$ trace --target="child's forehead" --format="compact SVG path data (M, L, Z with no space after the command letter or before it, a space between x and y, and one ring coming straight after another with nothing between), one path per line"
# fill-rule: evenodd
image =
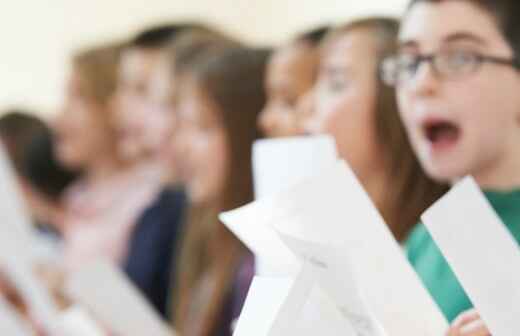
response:
M323 50L321 56L322 60L327 59L346 59L371 56L375 55L377 51L377 44L375 35L367 29L358 29L354 30L348 31L340 35L338 34L335 39L330 41L327 46Z
M489 13L468 1L448 1L437 2L423 1L414 5L404 17L399 35L399 43L401 47L413 47L425 52L431 52L437 50L447 44L458 43L470 43L485 49L497 49L504 48L507 44L499 29L494 17Z
M307 66L310 62L314 60L313 53L313 48L302 42L294 42L287 45L280 47L272 56L269 62L269 68L274 71L289 71L291 72L299 69L299 68Z

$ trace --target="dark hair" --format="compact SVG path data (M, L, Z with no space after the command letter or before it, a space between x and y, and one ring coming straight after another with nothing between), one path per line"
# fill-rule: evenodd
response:
M34 137L46 130L46 126L44 122L29 112L19 109L13 109L6 111L0 119L0 137L15 168L19 175L21 174L24 164L24 154L27 147L31 142Z
M332 27L328 25L324 25L305 32L300 34L295 40L297 41L306 42L312 45L313 46L318 46L324 38L331 28Z
M501 32L514 51L515 57L520 57L520 25L518 22L518 18L520 15L520 1L516 0L458 0L461 1L465 1L475 5L487 12L496 20L498 27ZM422 2L428 2L439 3L447 0L411 0L408 7L408 10L416 4Z
M36 135L28 145L25 151L24 156L22 174L39 192L53 200L59 200L67 187L75 180L79 177L79 173L67 169L58 162L54 153L54 145L53 136L49 128L45 128L43 131Z
M190 30L205 27L201 24L197 23L177 23L175 24L165 24L152 27L146 29L137 34L134 38L129 41L128 47L132 48L149 49L161 49L168 46L171 41L172 40L181 33Z
M38 191L52 199L57 199L61 194L64 189L77 175L67 170L57 163L52 150L52 136L51 131L47 125L41 120L30 113L21 109L13 109L8 111L0 119L0 136L6 147L9 156L18 174L28 180Z
M215 204L207 205L204 209L192 207L191 216L188 221L180 257L178 277L176 284L175 326L184 335L210 336L215 334L221 316L239 264L247 251L241 243L218 219L218 214L223 211L230 210L246 204L253 200L253 190L251 160L252 143L260 136L256 126L256 120L266 100L263 81L269 51L232 47L200 59L193 66L188 74L207 97L213 101L217 108L228 140L230 156L229 169L226 173L223 192ZM204 283L211 284L210 290L200 290ZM202 305L194 309L189 309L193 302ZM192 328L198 329L195 334Z
M447 190L447 186L439 184L428 177L423 170L411 147L407 134L401 121L394 89L384 84L378 75L380 65L386 57L395 53L397 49L397 39L399 27L399 22L393 18L376 17L357 20L338 28L329 34L326 38L323 46L325 50L338 39L345 35L354 31L365 31L375 40L377 48L376 53L376 67L374 67L374 77L377 82L376 92L375 123L376 136L384 154L384 163L389 174L392 192L388 193L383 202L384 209L380 209L392 232L398 241L403 241L418 221L422 213Z

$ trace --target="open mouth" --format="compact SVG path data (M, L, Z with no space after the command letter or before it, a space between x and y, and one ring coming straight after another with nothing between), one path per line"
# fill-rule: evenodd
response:
M425 123L423 127L424 133L427 139L434 148L443 149L449 146L456 144L460 137L461 131L459 127L454 122L437 120L435 121L430 121Z

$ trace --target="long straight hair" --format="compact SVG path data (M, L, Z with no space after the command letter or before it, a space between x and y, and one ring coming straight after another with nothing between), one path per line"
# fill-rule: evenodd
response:
M253 200L253 190L251 160L251 151L252 145L259 135L256 125L256 119L266 100L263 81L268 52L237 47L230 47L199 59L186 74L194 79L198 86L217 107L228 140L230 156L224 184L224 191L214 204L201 206L193 205L185 229L178 265L174 311L175 315L175 326L183 336L207 336L214 335L219 326L238 266L247 251L240 242L218 219L218 213L244 205Z
M403 241L417 223L421 215L430 205L447 191L448 186L437 183L426 175L414 153L408 139L404 126L401 121L394 89L384 84L379 75L379 68L384 58L395 53L397 49L397 39L399 28L399 22L393 18L376 17L357 20L337 28L326 37L323 46L323 50L340 38L353 32L364 31L376 41L377 50L375 56L377 65L374 69L374 79L376 83L375 129L378 143L382 149L385 168L388 173L388 181L392 184L387 189L391 191L386 194L381 211L397 241Z

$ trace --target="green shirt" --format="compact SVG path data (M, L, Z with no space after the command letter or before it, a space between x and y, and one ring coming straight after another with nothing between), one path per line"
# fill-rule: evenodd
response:
M423 224L419 224L412 232L406 243L406 247L408 258L419 275L432 296L448 320L452 321L461 313L473 307L473 305L458 281L456 277L427 230ZM486 197L514 237L520 243L520 189L510 192L485 192Z

